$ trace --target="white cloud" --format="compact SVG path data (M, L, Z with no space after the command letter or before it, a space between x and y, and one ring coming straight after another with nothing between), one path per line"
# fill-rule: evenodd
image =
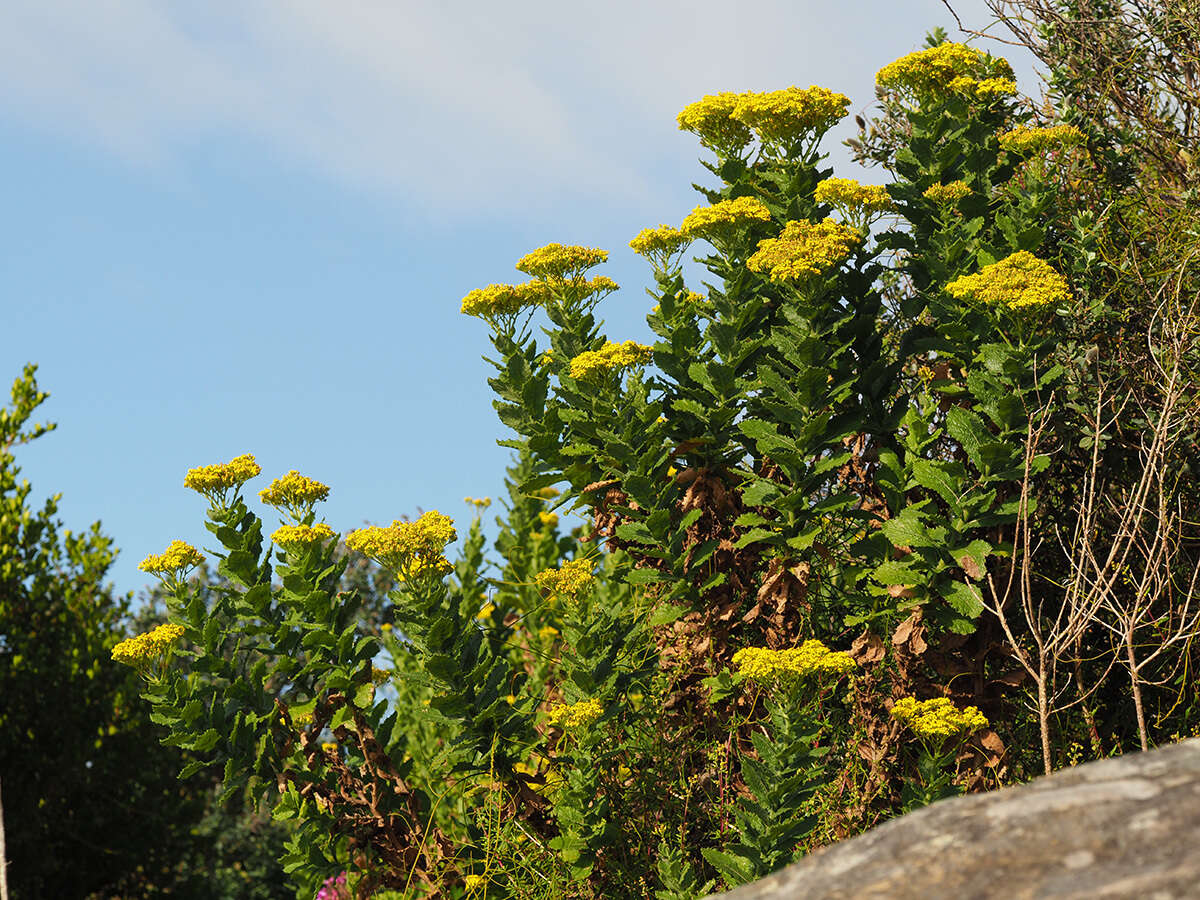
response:
M430 213L468 203L480 211L544 207L571 193L653 208L656 188L648 175L656 160L695 155L691 139L674 134L674 113L705 92L819 82L854 95L855 107L867 105L874 69L916 45L925 29L948 18L938 0L870 0L841 4L762 0L584 4L534 2L369 2L361 0L247 0L224 4L211 0L17 0L0 10L0 111L19 126L44 128L142 164L168 166L202 139L248 139L320 174L375 191L392 192ZM982 0L957 5L982 22Z

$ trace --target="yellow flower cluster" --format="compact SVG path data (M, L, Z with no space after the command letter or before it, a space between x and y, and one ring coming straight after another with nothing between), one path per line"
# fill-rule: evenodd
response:
M928 95L940 93L946 90L959 91L970 90L977 95L985 83L984 96L1002 93L1012 79L1013 71L1005 59L987 57L979 51L960 43L946 42L933 47L906 55L884 67L876 74L876 83L879 87L910 92L915 95Z
M864 241L861 231L825 218L824 222L793 221L788 223L779 237L761 241L756 251L747 261L747 266L751 271L767 274L771 281L782 282L798 280L810 275L818 275L844 261Z
M740 197L735 199L721 201L709 206L700 206L686 216L680 227L680 232L689 238L704 238L723 235L735 229L757 222L771 222L770 212L762 202L753 197Z
M378 685L383 683L391 678L394 670L381 668L372 666L371 675L372 684Z
M1008 78L989 78L980 80L967 76L959 76L952 79L947 86L950 91L982 99L1015 94L1017 90L1016 82Z
M832 651L819 640L807 640L801 646L778 651L753 647L741 649L733 655L732 662L745 678L762 683L793 683L802 678L816 675L829 674L838 675L853 669L856 665L848 654L838 651Z
M686 303L703 303L706 299L703 295L688 289L681 299L681 302Z
M923 192L923 196L939 206L954 204L972 193L971 189L964 181L956 180L948 183L932 185Z
M349 548L361 553L390 569L402 580L410 580L421 577L446 574L452 567L442 554L446 545L456 539L457 535L451 518L436 511L430 511L411 522L396 520L388 527L374 526L354 531L347 535L346 543Z
M486 497L480 498L464 497L464 502L475 507L480 510L488 508L491 504L491 499Z
M644 229L628 243L636 253L645 257L658 268L668 268L673 257L683 249L691 241L681 230L667 224L661 224L657 227Z
M146 667L164 653L183 635L185 630L182 626L173 624L163 624L148 632L120 642L111 651L112 659L123 664L140 668Z
M539 628L538 633L539 638L546 642L550 642L551 641L560 634L559 630L550 625L546 625Z
M708 95L684 108L677 116L678 129L696 134L703 144L723 154L733 154L751 141L750 129L733 115L743 94L735 92L722 92L714 95Z
M688 242L688 238L678 229L665 223L656 227L643 229L629 242L629 246L638 254L648 256L655 253L674 253Z
M1014 309L1059 305L1070 299L1068 281L1047 263L1026 251L1019 251L1002 260L984 267L977 273L960 277L946 286L946 291L957 299L971 298L982 303Z
M297 470L291 470L286 475L276 479L265 489L259 492L260 499L266 504L286 512L299 522L311 511L314 504L326 500L331 490L327 485L302 475Z
M332 538L336 535L326 523L317 523L311 526L301 525L284 525L276 529L271 536L272 542L284 548L304 548Z
M559 521L559 517L556 513L541 511L538 514L538 519L542 526L547 527L555 527Z
M1085 140L1085 136L1081 130L1071 125L1057 125L1043 128L1030 128L1021 126L998 136L1001 149L1017 154L1026 155L1042 152L1048 149L1058 149L1082 144Z
M891 710L891 716L909 727L918 737L940 741L960 733L968 733L988 726L988 720L975 706L969 706L959 711L948 698L943 697L920 701L910 696L896 701Z
M607 251L601 249L551 243L524 256L516 264L517 269L536 278L557 279L574 279L589 269L607 261L608 255Z
M191 569L201 565L205 561L202 555L196 548L181 540L174 540L162 554L150 554L138 565L138 569L148 573L162 575L174 575Z
M517 315L523 310L544 304L552 296L547 286L541 282L527 282L519 285L491 284L484 288L473 289L462 300L461 310L463 314L477 317L488 321Z
M532 496L545 500L554 499L560 495L560 491L553 487L547 486L533 491Z
M804 90L794 86L785 89L761 93L749 92L741 96L733 112L736 119L753 129L763 145L777 145L790 143L810 134L818 137L846 115L850 100L848 96L814 85Z
M569 729L586 727L596 721L603 713L604 709L600 701L595 698L591 698L574 704L561 704L549 710L548 715L550 724Z
M597 351L585 351L572 359L569 370L571 377L578 380L588 378L600 373L613 372L628 366L644 364L650 360L653 348L630 340L620 344L608 342Z
M261 473L261 468L256 462L253 454L244 454L226 463L216 464L190 469L185 477L184 486L194 490L206 497L213 505L224 506L229 491L237 489L243 483Z
M884 186L863 185L854 179L842 178L828 178L817 185L813 198L819 203L850 210L857 209L870 212L885 211L892 208L893 202Z
M536 586L550 597L574 601L594 584L593 564L590 559L581 558L564 563L561 567L540 572L535 577Z

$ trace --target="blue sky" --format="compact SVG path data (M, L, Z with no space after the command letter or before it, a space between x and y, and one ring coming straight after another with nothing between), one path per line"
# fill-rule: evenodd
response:
M181 486L186 469L252 451L265 470L256 489L292 467L332 485L325 519L340 531L433 508L466 518L462 497L496 495L507 459L480 355L489 349L484 325L459 313L460 298L473 287L521 278L512 265L524 252L555 240L610 249L608 273L624 288L601 307L612 339L645 338L647 266L626 244L644 226L678 221L700 201L689 184L706 179L694 138L675 130L674 115L706 92L820 84L852 96L852 113L869 109L875 70L919 46L927 29L954 24L940 1L608 3L602 7L543 2L431 4L299 1L17 0L0 9L0 162L9 173L0 228L0 303L6 328L0 351L0 378L6 389L26 361L39 363L39 385L53 395L39 412L60 428L17 454L38 499L60 491L63 524L78 531L98 518L122 551L111 577L121 592L145 585L136 563L178 537L204 547L203 500ZM857 175L839 142L853 132L850 118L825 143L840 174ZM955 3L969 28L989 23L982 0ZM1028 64L1014 58L1024 90L1037 93Z

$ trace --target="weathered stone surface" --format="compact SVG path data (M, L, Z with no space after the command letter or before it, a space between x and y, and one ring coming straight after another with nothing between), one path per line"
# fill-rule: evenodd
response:
M771 876L723 895L726 900L906 898L972 900L976 898L1138 898L1142 900L1181 900L1200 897L1200 738L1144 753L1077 766L1021 786L944 801L885 824L854 839L826 848Z

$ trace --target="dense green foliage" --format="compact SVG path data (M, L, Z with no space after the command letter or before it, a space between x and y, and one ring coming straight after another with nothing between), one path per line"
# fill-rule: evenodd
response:
M57 518L57 496L35 510L29 503L32 484L20 480L13 450L53 430L53 425L35 425L30 418L48 395L38 389L31 365L13 385L11 404L0 410L0 764L10 892L14 900L95 896L209 898L287 896L277 862L279 839L270 823L223 812L212 804L212 783L178 781L177 774L187 758L178 749L163 746L140 693L144 685L135 673L110 659L111 648L126 636L132 615L130 601L102 583L116 552L97 522L81 534L65 530ZM136 628L150 622L148 610L137 617Z

